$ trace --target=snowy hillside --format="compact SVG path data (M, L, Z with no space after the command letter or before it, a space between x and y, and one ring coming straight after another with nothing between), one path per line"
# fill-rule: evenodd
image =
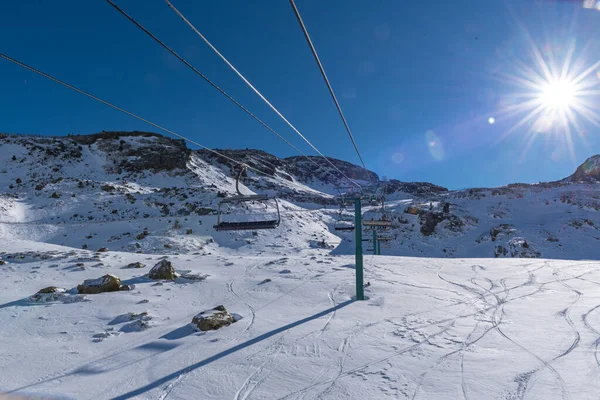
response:
M591 158L568 179L550 183L452 191L429 183L389 181L376 187L378 197L385 187L387 200L383 213L378 203L365 200L363 220L388 218L393 226L375 234L390 239L382 244L382 256L369 255L370 242L363 242L366 301L355 301L354 233L334 229L354 219L351 207L340 210L335 186L346 185L321 159L280 158L258 150L223 150L224 154L269 174L245 173L240 190L244 193L267 193L280 198L281 226L272 230L215 232L219 200L235 194L237 167L207 151L189 150L183 142L150 133L107 132L95 135L48 138L17 136L0 136L0 389L1 393L65 399L417 399L496 399L597 399L600 332L600 192L594 179L598 156ZM379 181L376 175L346 162L331 159L337 167L360 182ZM263 216L273 212L262 205L247 204L245 217ZM365 229L362 236L368 240L373 232Z
M105 132L100 134L50 138L23 136L7 136L0 139L0 185L6 189L0 196L0 231L5 238L26 239L79 248L145 252L210 252L217 248L272 246L290 250L304 249L323 242L334 248L334 254L354 254L353 232L341 233L334 229L339 219L352 220L352 208L340 211L336 187L349 185L321 157L281 159L259 150L220 150L224 155L265 172L269 177L248 170L242 180L242 193L270 193L281 201L282 229L271 231L217 233L212 229L220 199L235 194L235 177L239 168L228 160L204 150L191 152L182 141L150 133ZM568 259L598 259L600 255L600 193L591 179L597 175L599 155L585 162L573 176L558 182L534 185L518 184L500 188L453 191L428 183L401 182L393 179L386 183L387 209L395 225L385 233L391 240L381 254L438 257L538 257ZM338 168L368 188L369 181L379 182L375 193L380 196L384 187L375 174L343 161L331 159ZM259 216L272 211L255 206L248 211ZM379 207L367 202L365 218Z

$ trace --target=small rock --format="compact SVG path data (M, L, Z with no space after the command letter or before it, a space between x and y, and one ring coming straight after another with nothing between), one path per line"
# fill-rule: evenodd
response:
M177 276L175 272L174 268L171 262L165 259L163 259L154 266L150 271L148 275L149 279L160 280L174 280Z
M140 262L134 262L129 264L122 268L142 268L146 265Z
M40 303L55 302L59 301L68 302L73 302L79 299L73 299L73 301L66 301L69 295L66 293L66 289L53 286L51 286L42 289L32 296L30 296L28 300L33 302Z
M192 319L192 323L198 327L202 331L216 330L229 325L237 321L236 320L233 315L228 312L223 305L219 305L211 310L209 310L202 312L197 315Z
M56 287L54 286L49 286L38 291L38 293L45 294L52 293L56 293L65 292L65 289Z
M136 304L142 304L149 303L149 300L148 299L144 299L140 301Z
M291 270L288 269L284 269L279 272L281 274L287 274L291 273Z
M109 250L109 249L105 247L102 247L98 249L97 252L108 252Z
M195 281L204 281L210 275L206 275L194 274L187 273L181 275L180 278L183 279Z
M121 285L119 289L121 291L129 291L133 289L133 286L131 285Z
M265 279L261 282L260 283L261 285L267 283L271 282L271 279L267 278Z

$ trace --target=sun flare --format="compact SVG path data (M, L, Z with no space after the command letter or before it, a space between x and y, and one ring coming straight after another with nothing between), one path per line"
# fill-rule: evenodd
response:
M557 147L563 148L575 159L575 140L579 139L582 143L587 144L587 124L600 128L600 103L598 99L600 95L600 61L590 63L585 60L590 53L583 51L578 57L574 57L575 51L574 41L560 54L555 54L548 51L542 52L529 35L527 35L530 51L513 60L511 72L501 74L501 80L515 88L509 91L503 99L501 107L497 112L497 117L507 120L517 117L516 123L498 139L503 140L513 133L520 132L524 156L534 144L539 135L555 142Z
M549 111L565 111L575 106L578 100L576 86L572 81L564 80L554 80L543 85L539 94L539 99L542 105Z

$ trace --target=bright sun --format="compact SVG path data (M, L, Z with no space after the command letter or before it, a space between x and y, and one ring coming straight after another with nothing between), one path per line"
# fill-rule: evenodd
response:
M577 91L575 85L572 81L564 80L554 80L547 83L541 87L541 91L539 95L539 99L542 105L548 110L561 111L565 111L571 108L577 98Z
M590 124L600 128L600 103L598 99L600 95L600 60L590 64L586 63L584 51L575 59L575 41L571 42L569 46L557 47L560 52L547 51L543 54L524 27L531 52L525 52L522 59L517 58L512 60L514 73L500 73L503 81L515 86L516 90L506 95L502 102L502 108L496 111L495 119L507 119L519 116L518 121L500 137L500 141L521 128L527 128L523 133L523 155L533 146L538 136L542 133L548 140L553 139L559 147L564 147L575 161L575 141L576 135L583 144L587 143L586 136L588 132L585 125Z

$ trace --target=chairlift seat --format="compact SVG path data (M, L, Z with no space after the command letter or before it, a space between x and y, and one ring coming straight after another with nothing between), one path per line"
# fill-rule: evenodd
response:
M381 220L365 220L367 221L363 221L363 225L366 226L386 227L390 227L392 226L392 222L391 221Z
M239 183L243 173L248 166L243 163L236 179L236 188L237 196L234 196L222 199L219 203L217 222L213 227L217 231L235 231L269 229L275 229L280 225L281 217L278 202L276 198L265 194L243 195L239 189ZM222 208L223 205L236 204L252 201L262 202L266 204L270 202L274 202L276 215L276 220L271 215L270 219L265 219L257 221L223 221L224 212Z
M252 195L234 196L226 198L225 198L220 202L223 203L236 203L254 201L263 201L268 200L271 198L267 195L263 194L255 194L257 195Z
M353 226L337 226L333 228L335 229L333 230L340 231L354 231L355 227Z
M217 231L222 231L245 230L271 229L276 229L279 225L279 220L266 220L264 221L236 222L220 222L212 227Z

